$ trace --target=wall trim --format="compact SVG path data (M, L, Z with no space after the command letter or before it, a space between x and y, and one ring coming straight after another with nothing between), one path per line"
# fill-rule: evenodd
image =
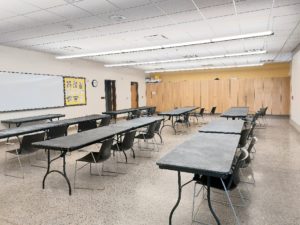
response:
M291 125L300 133L300 125L296 123L296 122L291 119L289 120Z

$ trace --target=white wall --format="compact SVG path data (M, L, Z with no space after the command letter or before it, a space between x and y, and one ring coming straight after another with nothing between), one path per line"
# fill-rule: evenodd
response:
M298 47L298 51L294 54L292 62L291 84L292 93L291 94L291 99L292 97L291 104L291 113L290 117L292 125L294 125L294 127L300 131L300 50Z
M47 74L86 77L87 87L87 106L73 106L61 108L51 109L35 110L4 113L0 113L0 120L21 117L51 113L60 113L65 114L67 118L82 116L89 114L102 113L105 109L105 99L101 99L101 96L105 96L104 85L104 80L107 79L116 80L117 109L131 108L130 83L132 81L138 82L139 94L139 105L143 107L146 103L145 75L142 71L131 69L113 69L105 68L102 63L84 60L75 59L65 60L59 60L55 59L54 55L38 52L2 46L0 46L0 70ZM94 79L98 80L99 85L96 88L92 87L91 82ZM0 129L6 128L3 124L0 124ZM5 96L0 96L0 102L1 98L5 98Z

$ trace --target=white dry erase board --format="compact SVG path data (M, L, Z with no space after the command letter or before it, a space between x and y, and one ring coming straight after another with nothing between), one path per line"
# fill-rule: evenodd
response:
M0 71L0 112L39 109L45 108L64 107L64 97L63 76L57 76L37 74L33 74L14 72Z

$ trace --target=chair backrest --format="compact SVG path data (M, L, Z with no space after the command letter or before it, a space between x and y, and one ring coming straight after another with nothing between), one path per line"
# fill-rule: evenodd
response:
M210 114L213 114L211 115L215 114L216 109L215 105L214 107L212 107Z
M201 108L199 114L201 116L205 115L204 114L205 108Z
M255 137L254 136L251 140L251 141L247 149L248 154L249 154L245 161L246 164L249 164L251 161L250 154L252 150L252 149L256 143L257 142L257 138Z
M145 136L145 138L149 139L153 138L155 134L155 130L157 125L157 122L153 123L152 123L148 126Z
M247 141L250 131L251 128L250 127L246 127L246 128L242 130L241 135L239 142L239 148L240 148L244 147L247 143Z
M148 112L148 116L150 116L154 115L156 111L156 107L153 107L149 109Z
M247 151L243 149L241 149L237 161L232 167L232 174L228 177L229 181L227 187L228 191L231 187L236 187L239 183L240 182L239 169L245 164L245 160L247 159L249 155Z
M32 147L32 143L41 141L45 140L45 132L39 132L41 133L37 133L23 136L22 141L21 139L19 154L23 152L21 151L28 151L39 150L36 148Z
M88 121L80 122L78 125L78 132L80 132L92 129L97 128L97 124L95 120L90 120L92 121Z
M99 126L101 127L104 126L108 126L110 123L111 118L109 115L108 117L102 118Z
M255 136L254 135L254 131L256 126L256 122L254 122L254 124L253 122L249 133L248 138L251 137Z
M49 129L47 133L47 140L56 138L64 136L67 136L67 130L69 125L65 125L61 126L55 127Z
M265 107L263 110L263 116L265 116L268 109L268 107Z
M132 148L132 147L134 143L134 139L136 134L136 130L132 130L134 131L130 131L126 133L125 134L124 138L121 145L123 150L126 150Z
M163 120L160 120L156 122L156 127L155 125L154 133L159 133L162 121Z
M101 159L102 160L106 160L110 158L111 154L111 147L113 143L113 138L109 138L111 139L105 139L107 140L103 141L101 146L99 150L98 158L97 160Z

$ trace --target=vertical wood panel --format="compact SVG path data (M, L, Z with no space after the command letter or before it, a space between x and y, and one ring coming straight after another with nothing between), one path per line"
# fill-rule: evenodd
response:
M263 100L264 92L263 79L255 79L254 82L254 97L255 95L254 104L254 111L256 111L262 107L263 107Z
M280 115L281 108L280 103L281 105L281 79L272 79L272 89L271 93L272 103L272 111L271 111L273 115Z
M290 78L281 78L281 108L280 113L281 115L285 115L289 114L290 110L290 98L291 94L290 87Z
M263 97L263 107L268 107L268 113L272 113L272 88L273 86L272 79L268 78L264 78L263 81L264 90Z
M146 85L147 89L146 88L147 105L156 106L158 111L165 111L170 110L176 107L191 106L191 105L204 107L208 112L212 106L217 106L217 112L222 112L230 107L237 106L243 106L247 105L252 112L256 111L261 107L268 106L269 108L268 113L279 115L285 115L289 114L290 106L290 77L285 77L283 78L277 78L233 79L223 79L218 81L212 80L183 81L158 83Z

